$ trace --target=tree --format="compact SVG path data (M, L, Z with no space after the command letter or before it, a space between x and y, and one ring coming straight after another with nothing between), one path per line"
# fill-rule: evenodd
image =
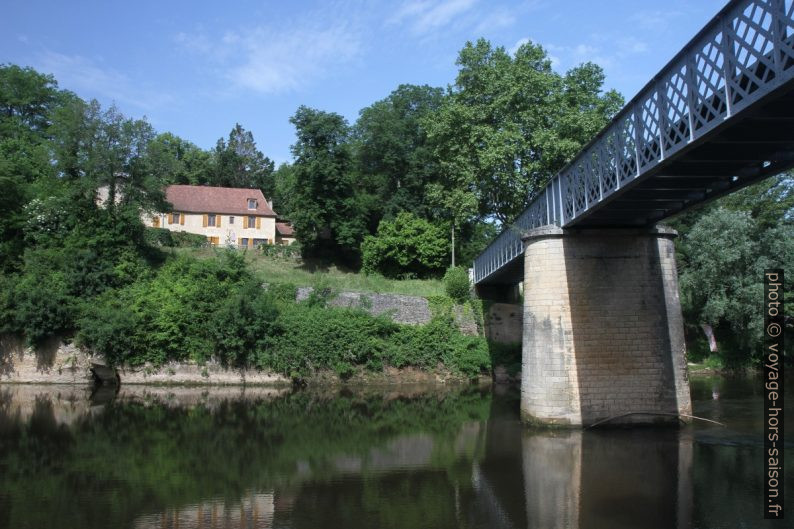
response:
M699 339L702 325L713 327L717 340L718 353L728 365L743 365L759 359L763 316L757 309L763 286L763 268L785 268L784 300L794 302L790 265L794 260L794 179L789 172L770 178L724 197L706 206L684 213L669 222L681 234L675 243L680 276L681 303L688 329L689 350L696 358L700 353Z
M598 66L589 63L575 68L562 77L552 70L550 61L542 47L529 43L522 45L512 58L502 47L493 48L487 40L481 39L474 44L468 42L461 51L457 61L459 72L455 83L439 111L425 121L431 143L445 179L444 195L454 188L460 196L447 206L451 214L466 215L473 196L480 216L494 216L501 224L513 220L543 188L547 182L622 106L622 98L615 92L600 93L605 75Z
M19 134L43 135L49 125L50 112L58 102L59 96L57 84L53 76L40 73L30 68L22 68L16 65L0 65L0 136L7 137Z
M443 228L408 212L401 212L392 220L382 220L375 236L367 236L361 246L363 270L370 273L378 272L387 277L426 277L438 275L444 270L449 251L446 241L445 232Z
M301 106L289 120L296 128L297 141L291 148L295 160L285 190L287 210L305 255L325 257L352 262L358 261L359 245L366 232L366 227L355 189L352 171L353 167L350 141L350 129L345 119L340 115Z
M213 177L212 157L210 153L187 141L171 133L167 132L156 135L150 144L149 149L153 162L157 165L156 170L168 184L207 185Z
M438 179L438 168L427 141L423 120L438 110L443 99L443 89L426 86L401 85L386 98L362 109L354 130L357 169L363 185L371 197L370 216L371 227L376 227L382 218L394 218L400 211L408 211L425 218L432 218L434 213L426 195L426 185Z
M42 74L30 68L24 68L14 65L0 65L0 191L0 271L8 271L18 266L23 250L24 206L31 196L31 184L52 174L52 166L48 143L48 129L50 125L52 112L60 100L60 96L55 79L51 76Z
M273 173L274 169L274 162L257 149L252 133L244 129L240 124L236 124L229 135L228 140L219 139L213 152L213 169L209 181L210 185L226 187L236 187L260 189L266 197L272 196L274 189Z

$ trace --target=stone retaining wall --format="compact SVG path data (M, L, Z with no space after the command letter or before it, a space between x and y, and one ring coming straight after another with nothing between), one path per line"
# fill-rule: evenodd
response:
M70 343L64 343L59 340L53 340L36 350L25 346L19 338L11 336L0 337L0 382L28 383L75 384L92 384L91 363L104 364L104 359L90 354ZM159 367L145 366L132 368L128 367L117 369L121 384L188 384L233 385L247 384L254 385L288 385L292 382L286 377L270 372L253 369L230 369L212 361L200 366L194 362L171 362Z
M395 294L363 293L359 292L341 292L333 294L327 302L328 306L363 309L373 316L386 315L397 323L413 325L417 325L429 323L432 317L428 301L425 297ZM478 335L478 328L472 313L468 307L456 306L454 311L455 319L459 329L463 334L472 335ZM298 287L296 301L302 301L309 298L314 289L310 287Z

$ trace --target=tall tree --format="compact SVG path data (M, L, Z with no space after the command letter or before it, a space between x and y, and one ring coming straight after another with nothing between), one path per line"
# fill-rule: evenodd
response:
M366 231L361 205L355 190L352 170L353 164L350 141L350 127L344 118L337 114L301 106L290 119L296 130L297 140L291 149L295 160L290 172L285 191L286 212L293 223L305 254L309 256L340 258L349 262L358 260L360 243Z
M213 170L210 184L217 186L254 188L262 190L266 197L272 196L274 189L273 173L274 169L274 162L257 149L252 133L244 129L240 124L236 124L229 135L228 140L219 139L213 152Z
M425 218L432 218L434 213L426 195L426 185L438 180L438 168L427 140L423 120L440 108L443 97L443 89L427 86L401 85L387 97L361 110L354 129L357 169L362 183L371 197L370 228L374 229L382 217L392 218L402 211L408 211Z
M171 133L167 132L159 134L154 138L149 147L153 162L157 164L157 170L169 184L181 184L200 185L209 183L213 174L212 157L210 153L187 141Z
M0 271L10 269L17 265L24 249L23 230L25 220L24 205L30 197L32 184L51 175L53 171L48 142L52 110L56 108L61 98L55 79L51 76L42 74L30 68L24 68L14 65L0 65Z
M734 366L748 364L761 358L760 351L763 319L757 305L762 293L764 268L781 268L785 270L784 298L786 303L794 303L794 291L791 266L794 261L794 178L790 172L770 178L720 199L704 207L687 212L668 222L681 233L675 244L680 277L681 303L687 325L688 348L694 359L705 350L697 344L703 339L702 330L712 328L717 340L717 353L726 364Z
M446 189L456 190L460 196L455 209L462 211L474 195L480 216L493 216L502 223L512 220L545 185L549 179L621 108L622 98L614 91L601 93L604 77L600 67L589 63L575 68L562 77L552 70L551 63L544 49L531 43L523 44L512 57L503 47L492 47L488 40L481 39L474 43L466 43L457 60L459 72L455 83L439 111L426 121L429 136L447 182Z

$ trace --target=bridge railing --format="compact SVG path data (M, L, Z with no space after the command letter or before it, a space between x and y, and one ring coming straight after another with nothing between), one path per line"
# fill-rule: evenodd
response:
M490 244L474 262L474 281L480 282L523 253L521 234L529 229L549 224L568 226L584 213L699 138L792 77L794 62L794 0L738 0L730 3L701 30L617 115L547 186L515 221Z

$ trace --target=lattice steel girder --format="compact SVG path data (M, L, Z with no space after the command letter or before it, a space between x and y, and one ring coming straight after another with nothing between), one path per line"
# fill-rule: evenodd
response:
M747 184L774 170L780 171L794 164L794 104L794 0L734 0L718 13L616 116L613 121L564 168L518 219L516 229L524 230L548 223L569 227L579 224L614 220L632 225L659 220L695 203ZM482 281L519 257L515 249L517 235L499 236L475 262L475 281ZM634 189L680 191L683 199L675 202L674 197L636 201L637 207L626 209L622 201L641 198L629 193ZM511 244L510 259L498 248ZM615 208L619 215L610 215L606 208ZM637 211L634 218L627 216L628 211Z

